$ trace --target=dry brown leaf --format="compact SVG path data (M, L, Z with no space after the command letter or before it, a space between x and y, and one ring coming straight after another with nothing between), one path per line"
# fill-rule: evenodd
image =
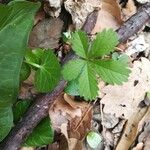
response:
M63 25L63 21L57 18L55 19L45 19L40 22L34 27L32 32L31 33L29 41L29 46L32 48L38 48L36 47L45 48L53 48L51 49L58 47L59 38L61 37L61 33Z
M50 107L49 113L52 123L53 126L56 131L64 134L68 142L68 144L69 150L73 150L73 148L74 146L74 150L77 146L78 148L82 146L81 143L81 141L85 136L90 129L91 128L92 110L92 106L85 102L77 102L71 97L66 94L61 93L63 94L59 97L57 99L51 108ZM70 142L72 142L72 145L70 145ZM71 141L73 140L74 142Z
M128 1L125 8L122 9L122 16L124 17L122 17L124 21L125 21L132 16L132 15L136 13L137 9L134 3L134 0L128 0Z
M137 134L138 125L140 121L146 113L148 109L147 107L143 108L140 108L133 114L132 115L128 120L125 127L122 135L118 144L116 148L116 150L125 150L129 149L132 144L136 138Z
M139 143L136 145L137 146L132 149L133 150L143 150L144 143L143 145L143 143Z
M133 68L131 69L132 73L130 75L129 81L123 84L122 86L116 85L113 86L111 85L106 86L99 91L102 92L106 95L102 98L101 103L103 105L104 105L103 111L105 113L114 115L119 118L129 119L132 115L133 113L137 112L138 106L140 102L144 99L145 95L146 92L150 90L150 62L149 60L145 58L141 58L141 61L135 61L133 64Z
M87 0L79 0L81 1L73 0L66 0L64 3L64 5L67 11L71 14L74 25L75 23L76 28L81 28L83 25L88 15L96 9L98 9L100 6L100 1L98 0L91 0L93 1Z
M99 10L98 19L97 17L97 22L92 32L92 34L94 34L101 31L105 28L110 28L117 29L122 23L121 14L121 10L117 0L102 0L101 3L101 9Z

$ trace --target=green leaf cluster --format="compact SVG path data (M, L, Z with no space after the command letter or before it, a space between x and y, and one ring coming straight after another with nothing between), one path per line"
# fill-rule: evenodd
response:
M72 34L71 43L72 48L78 57L78 58L75 59L68 62L68 63L64 65L62 72L64 79L70 82L71 88L73 87L72 83L75 82L77 86L74 88L78 89L79 95L85 97L85 99L90 100L96 98L96 97L98 93L98 85L97 78L99 77L106 82L110 84L117 84L119 85L128 80L128 78L130 71L128 68L127 62L123 57L117 58L119 57L115 57L111 59L105 56L109 54L114 51L115 47L118 43L118 38L116 32L115 32L111 29L107 30L104 30L100 33L98 33L95 39L91 42L89 42L89 38L87 37L86 33L80 30L75 32ZM69 92L75 93L72 89Z
M1 127L0 136L0 141L2 141L9 132L11 129L13 125L13 119L12 106L16 99L18 93L19 85L19 79L21 67L25 51L27 49L28 41L29 34L32 28L34 20L34 16L40 5L39 3L34 3L26 1L18 2L20 1L16 2L10 3L8 5L4 5L0 4L0 129Z
M57 84L60 78L61 74L61 68L56 56L55 55L50 49L46 50L38 49L34 49L36 50L28 50L25 57L25 62L31 66L36 72L35 71L35 76L34 80L35 80L34 84L36 89L40 92L48 92L52 90Z

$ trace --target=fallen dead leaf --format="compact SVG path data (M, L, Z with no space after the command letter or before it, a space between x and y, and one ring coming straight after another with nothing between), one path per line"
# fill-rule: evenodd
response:
M77 28L81 28L83 25L88 15L96 9L99 9L100 7L100 1L98 0L92 0L94 1L86 0L75 1L73 0L66 0L64 3L64 5L67 11L71 14L73 22L76 27Z
M64 134L68 142L68 146L69 150L73 150L77 148L81 147L81 142L85 137L87 133L91 128L92 110L92 106L89 104L85 102L78 102L73 99L74 98L69 96L69 95L62 93L63 94L59 97L57 99L51 108L50 107L49 113L54 129L58 132ZM69 144L72 143L72 145Z
M38 23L33 29L30 36L29 42L29 46L32 48L38 48L36 47L45 48L53 48L51 49L58 47L59 38L61 37L61 33L63 25L63 21L57 18L55 19L45 19Z
M103 112L105 113L114 115L119 118L129 119L132 115L133 113L137 112L138 106L140 102L144 99L145 95L146 92L149 91L150 87L150 61L147 59L143 57L142 56L141 61L135 61L133 64L133 68L131 69L132 73L130 75L128 82L124 83L122 86L116 85L113 86L111 85L106 86L99 91L103 93L106 95L102 98L101 103L103 106L104 104Z
M128 54L126 55L131 56L136 53L139 54L139 52L145 51L146 50L150 47L148 43L146 41L143 34L140 34L138 37L131 41L127 43L128 47L125 52L125 54Z
M137 146L132 149L133 150L143 150L144 143L143 145L143 143L139 143L136 145Z
M132 115L128 120L125 127L122 135L118 144L116 148L116 150L125 150L129 149L132 144L136 138L137 133L138 125L140 121L146 113L148 109L149 108L145 107L143 108L139 108L138 111L133 114Z
M92 32L92 34L94 34L101 31L106 28L113 28L115 31L123 22L121 18L121 10L117 0L102 0L101 3L101 9L99 11L98 15L97 22Z
M134 0L128 0L127 4L126 4L125 8L122 9L122 16L124 17L122 17L125 22L128 18L129 18L138 11L137 10L137 9L134 3Z

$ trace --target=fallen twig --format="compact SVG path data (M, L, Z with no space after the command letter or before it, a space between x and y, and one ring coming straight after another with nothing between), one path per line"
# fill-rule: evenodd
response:
M4 141L0 146L0 150L17 150L25 140L30 133L31 133L34 128L42 119L48 115L49 105L50 107L57 97L61 94L64 89L66 85L66 81L62 80L63 81L60 81L58 85L51 93L43 94L41 96L37 97L37 99L33 105L32 105L19 123L15 126L7 137ZM125 41L139 30L140 30L145 23L150 19L150 3L146 3L143 7L139 9L137 13L125 22L123 26L120 27L117 31L119 38L120 43ZM91 14L90 13L89 17L84 25L83 30L88 32L89 34L93 28L96 22L97 16L96 12L95 12ZM68 56L67 57L65 62L69 60L73 57L73 54L72 54Z

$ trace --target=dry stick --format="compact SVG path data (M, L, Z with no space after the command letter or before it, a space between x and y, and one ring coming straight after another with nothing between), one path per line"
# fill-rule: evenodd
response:
M50 107L55 100L62 92L66 86L66 82L63 80L61 81L60 81L57 87L50 93L44 94L38 97L34 104L32 105L19 123L15 126L7 137L4 141L0 146L0 150L17 150L25 140L30 133L31 133L34 128L42 119L48 115L49 105ZM141 29L144 24L150 19L150 3L146 3L144 6L139 9L137 13L124 23L124 25L120 27L117 31L119 38L120 43L125 42L128 38L134 34L140 29ZM83 28L83 30L88 32L89 33L93 28L95 24L97 17L96 12L95 12L88 16L86 23ZM72 54L69 56L67 56L66 61L67 61L73 58Z

